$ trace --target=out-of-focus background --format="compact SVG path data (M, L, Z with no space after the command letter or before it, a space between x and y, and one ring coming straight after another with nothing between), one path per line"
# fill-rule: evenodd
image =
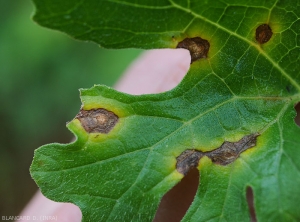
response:
M72 135L65 127L66 122L71 120L80 110L79 88L88 88L96 84L104 84L112 86L132 61L140 54L142 50L113 50L101 49L96 44L76 41L62 33L44 28L34 23L31 19L34 7L30 0L18 0L8 1L0 0L0 125L0 216L17 216L38 188L29 175L29 167L32 160L34 149L45 144L54 142L67 143L72 139Z

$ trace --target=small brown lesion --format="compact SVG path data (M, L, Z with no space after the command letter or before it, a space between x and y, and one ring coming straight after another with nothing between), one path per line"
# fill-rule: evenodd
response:
M114 127L118 121L118 116L114 113L105 109L101 108L96 109L86 110L81 109L79 113L74 117L80 121L82 126L85 130L86 132L91 133L102 133L106 134L110 132Z
M191 57L191 63L198 60L202 58L207 58L207 55L210 47L210 43L206 40L201 38L202 37L196 37L192 38L185 38L183 41L179 42L176 48L183 48L189 50Z
M213 163L220 165L227 165L235 161L239 157L241 153L250 148L256 146L256 142L259 135L258 132L250 135L245 136L237 142L231 142L225 141L221 146L214 150L206 152L199 151L194 149L186 150L180 154L177 158L177 162L176 167L177 171L185 175L193 168L197 167L200 159L204 156L206 156L211 159Z
M267 24L263 24L259 26L258 26L256 30L256 39L259 44L263 44L269 41L271 38L273 34L271 27Z

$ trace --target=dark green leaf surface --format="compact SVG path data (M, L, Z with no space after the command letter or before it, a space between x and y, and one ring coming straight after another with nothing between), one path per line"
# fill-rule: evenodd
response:
M182 82L173 90L162 94L135 96L127 95L101 85L85 90L80 90L84 110L103 108L116 114L120 119L109 133L88 133L82 126L77 117L69 123L68 127L77 137L75 142L67 145L57 144L50 144L37 149L31 169L32 175L46 197L56 201L76 203L83 211L83 221L149 221L153 219L159 203L163 195L182 179L183 175L176 170L176 158L187 149L206 151L217 149L226 141L236 142L248 134L259 133L256 146L243 152L233 163L225 166L215 164L207 157L201 158L199 164L201 179L195 199L182 221L249 221L249 213L246 197L246 187L252 187L254 194L254 205L258 221L300 221L300 213L298 206L300 191L300 129L294 123L295 112L294 106L300 99L300 4L299 0L289 1L198 1L107 1L85 0L78 1L36 0L37 11L34 19L41 25L63 31L79 39L95 41L105 47L118 48L128 47L151 48L175 48L179 42L188 37L200 37L209 41L210 47L207 57L191 64L191 68ZM273 35L267 43L259 44L255 38L256 27L265 23L271 27Z

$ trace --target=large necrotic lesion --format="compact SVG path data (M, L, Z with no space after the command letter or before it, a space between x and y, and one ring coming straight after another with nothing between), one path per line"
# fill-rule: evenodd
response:
M82 108L75 118L79 120L80 121L83 128L84 128L86 132L91 133L103 133L107 134L111 131L118 121L118 116L112 112L102 108L98 108L100 109L83 110Z
M193 149L184 151L176 158L177 162L176 167L177 171L185 175L192 169L198 166L199 161L204 155L211 159L213 163L221 165L227 165L235 161L239 157L241 153L250 148L256 146L256 142L259 135L257 132L253 134L244 136L243 138L236 142L230 142L226 141L219 147L211 151L205 152Z

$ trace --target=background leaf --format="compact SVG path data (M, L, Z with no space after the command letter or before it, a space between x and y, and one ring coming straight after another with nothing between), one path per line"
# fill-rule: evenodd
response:
M234 162L228 165L218 165L207 157L200 158L199 167L201 179L194 201L182 221L206 221L210 220L241 221L249 221L249 214L246 197L246 187L253 188L256 214L258 220L296 221L300 219L297 204L300 193L299 184L299 129L293 121L295 115L294 106L300 97L299 73L300 69L299 57L300 53L299 1L254 1L242 3L233 1L162 1L158 2L104 1L63 1L44 0L35 2L38 9L34 19L44 26L64 31L78 39L94 41L108 47L174 48L185 38L201 37L209 42L210 46L207 57L192 63L189 72L180 84L174 90L160 94L152 95L133 96L117 92L105 86L96 86L90 89L80 91L84 110L108 110L118 116L119 120L109 133L89 133L83 128L78 116L68 124L68 128L78 137L74 143L65 145L55 144L47 145L37 150L31 169L32 175L46 197L57 201L72 202L81 207L84 221L151 221L163 195L182 179L183 175L176 170L176 159L184 150L193 149L205 152L217 149L226 141L235 143L248 135L258 133L256 146L243 152ZM257 37L257 28L266 23L272 28L273 36L267 41L261 44Z

